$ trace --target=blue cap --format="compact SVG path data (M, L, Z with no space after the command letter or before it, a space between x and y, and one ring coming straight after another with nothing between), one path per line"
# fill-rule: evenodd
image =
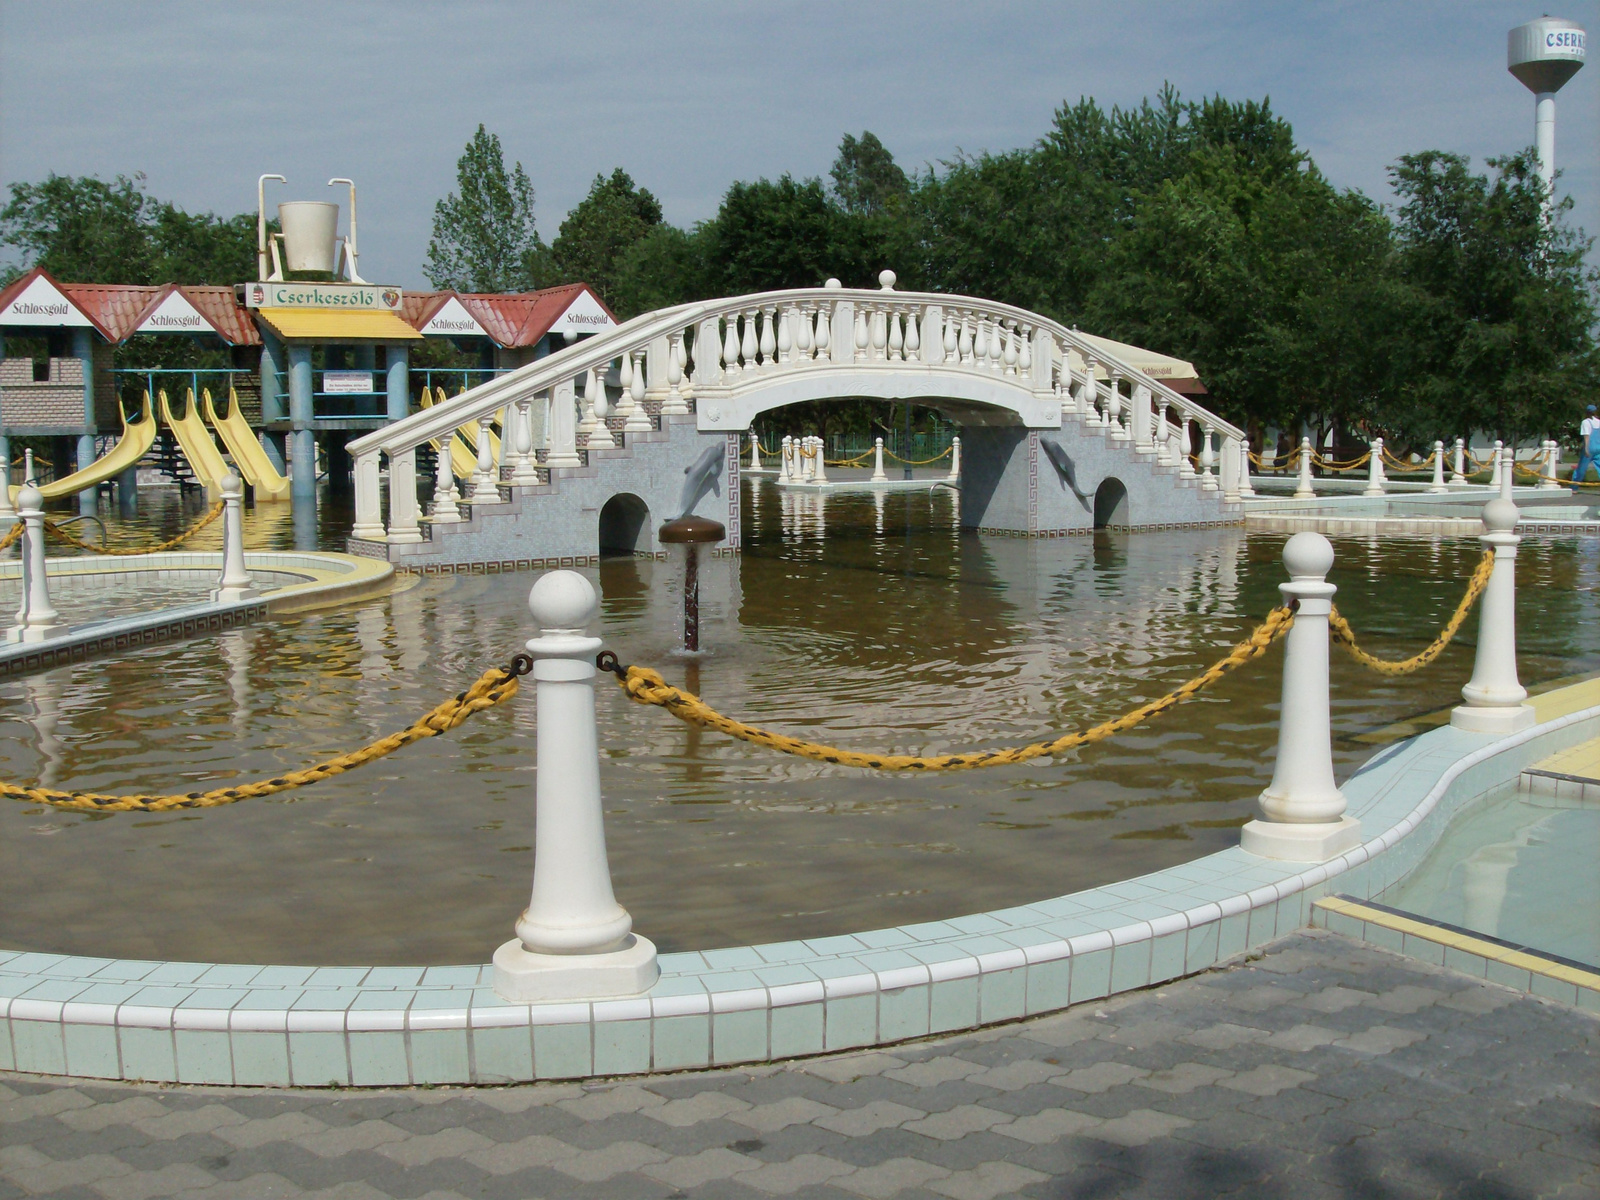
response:
M1592 404L1587 407L1587 412L1594 414L1597 410L1595 405Z

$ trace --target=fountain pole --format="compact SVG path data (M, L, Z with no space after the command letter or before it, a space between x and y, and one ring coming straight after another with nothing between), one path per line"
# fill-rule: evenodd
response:
M726 535L726 528L718 522L691 514L686 514L663 524L658 531L659 541L665 545L682 545L685 553L683 595L683 648L688 651L699 652L699 557L701 545L711 544L722 540Z

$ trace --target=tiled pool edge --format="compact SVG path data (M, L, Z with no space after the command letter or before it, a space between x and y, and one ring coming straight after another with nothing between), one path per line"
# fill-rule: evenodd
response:
M893 1042L1015 1019L1194 973L1312 922L1312 903L1333 892L1364 898L1379 896L1421 861L1459 805L1517 777L1531 763L1600 733L1600 706L1593 706L1502 739L1442 728L1382 751L1343 787L1370 840L1332 863L1311 867L1265 861L1234 848L1147 876L1024 906L919 925L802 942L663 955L661 981L642 998L528 1007L503 1002L488 988L489 967L330 968L143 962L0 951L0 1069L75 1076L258 1086L492 1084L760 1062Z

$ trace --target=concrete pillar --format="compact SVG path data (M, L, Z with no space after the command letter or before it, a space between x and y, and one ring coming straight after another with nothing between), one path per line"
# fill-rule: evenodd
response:
M528 604L541 634L527 643L536 694L535 859L530 903L516 923L516 937L500 946L494 956L493 989L503 998L522 1003L643 994L660 976L654 944L631 932L631 915L615 900L606 853L594 704L595 656L603 642L583 632L598 608L595 590L587 579L573 571L555 571L542 576L532 587Z
M75 329L73 333L73 349L82 366L84 433L79 436L77 446L77 463L80 470L92 464L95 458L94 436L97 431L95 411L94 331L89 329ZM79 514L92 515L97 511L97 489L91 487L77 494Z
M16 614L17 627L13 630L9 640L27 642L43 640L66 631L67 626L59 621L59 613L54 609L49 596L46 563L43 499L39 489L26 484L19 493L18 505L24 526L22 553L23 574L22 583L22 602Z
M234 603L247 598L252 592L253 581L244 563L242 520L243 484L239 475L231 470L221 480L222 498L225 506L223 562L216 587L209 596L213 603Z
M287 354L285 344L268 330L262 330L263 344L260 365L261 412L263 425L283 421L288 415L285 388L287 377ZM264 449L277 471L284 476L288 473L282 434L265 432L262 439Z
M12 478L11 461L11 445L9 436L0 432L0 533L8 531L17 513L12 503L9 490ZM0 358L3 358L3 349L0 349Z
M1473 676L1461 690L1465 703L1452 711L1451 726L1478 733L1510 734L1535 724L1534 708L1524 703L1527 693L1518 680L1515 631L1515 558L1520 539L1514 531L1521 514L1509 498L1497 497L1484 506L1482 519L1485 530L1479 541L1496 556L1493 571L1479 603L1479 627Z
M1258 798L1262 816L1246 824L1241 831L1241 849L1262 857L1299 862L1324 862L1360 844L1360 823L1346 815L1346 800L1334 779L1331 751L1328 619L1336 587L1325 580L1335 558L1331 543L1319 533L1301 532L1288 539L1282 557L1291 579L1278 587L1286 605L1299 603L1284 651L1278 749L1272 782Z
M292 423L290 438L290 454L292 479L291 496L295 503L310 502L314 507L316 491L312 356L312 346L301 343L295 343L288 346L289 418Z
M408 366L408 347L403 343L391 343L387 345L386 386L387 396L386 419L391 422L404 419L410 411Z

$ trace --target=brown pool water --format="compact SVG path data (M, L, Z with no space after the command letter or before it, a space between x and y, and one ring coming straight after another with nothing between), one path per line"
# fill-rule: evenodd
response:
M676 654L676 571L664 562L616 558L588 571L604 597L597 631L624 661L655 665L723 710L775 729L858 749L927 753L1033 741L1113 716L1167 691L1228 651L1276 601L1283 537L1226 529L1035 541L957 533L951 492L794 497L745 482L746 553L707 567L703 657ZM603 682L597 695L602 771L615 888L641 931L667 950L808 937L939 918L1076 891L1190 859L1233 844L1271 770L1281 655L1275 650L1197 699L1129 734L1060 758L987 771L911 776L854 771L786 757L684 726ZM322 964L486 961L526 902L532 861L533 706L530 688L516 702L371 766L312 788L217 809L160 816L85 816L6 801L0 805L0 946L113 956ZM267 776L344 751L404 725L531 637L525 575L432 577L385 599L0 682L0 768L8 779L107 791L181 790ZM1339 605L1374 650L1396 656L1416 650L1446 620L1479 553L1473 540L1337 540ZM1600 668L1595 541L1526 542L1519 563L1519 645L1525 683ZM1382 728L1453 703L1470 670L1475 620L1422 676L1385 680L1334 654L1336 766L1344 778L1383 742ZM113 539L133 544L184 524L176 497L147 492L139 519L113 523ZM263 508L246 522L251 547L294 545L290 515ZM321 537L335 549L340 513L326 505Z

